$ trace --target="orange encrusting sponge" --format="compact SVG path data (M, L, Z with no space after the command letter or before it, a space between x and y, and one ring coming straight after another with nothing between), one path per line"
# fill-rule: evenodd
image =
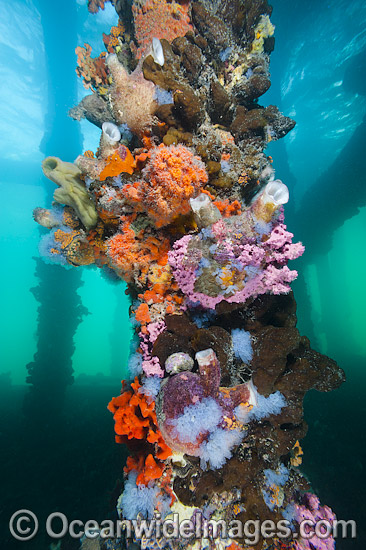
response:
M113 398L108 405L108 409L112 412L115 423L116 443L125 443L132 439L147 440L154 448L155 459L151 452L145 457L145 453L141 453L136 457L129 457L125 471L136 470L140 473L137 478L137 483L147 485L149 481L159 478L166 467L161 461L165 460L172 454L171 450L165 442L157 425L154 401L148 402L146 396L142 393L138 393L141 386L136 376L135 382L131 384L131 390L123 392L120 396Z

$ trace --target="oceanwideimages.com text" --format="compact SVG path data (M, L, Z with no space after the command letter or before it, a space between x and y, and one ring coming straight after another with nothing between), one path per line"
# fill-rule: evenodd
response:
M316 522L312 520L305 520L298 525L296 531L290 521L284 519L277 522L270 520L249 520L245 522L234 520L227 522L223 520L207 520L199 513L192 518L180 520L178 513L172 514L169 518L162 520L158 513L152 520L136 519L119 521L105 520L99 523L94 520L83 521L76 519L69 521L65 515L59 512L54 512L47 517L45 528L48 536L54 539L61 539L67 536L78 539L85 537L92 539L97 538L128 538L141 541L142 548L148 548L150 540L173 539L241 539L245 544L256 545L261 538L266 539L276 538L288 540L292 538L311 539L315 537L321 540L329 538L356 538L357 531L355 520L320 520ZM37 516L29 510L19 510L10 517L9 528L12 536L19 541L25 541L33 539L37 535L39 528L39 522Z

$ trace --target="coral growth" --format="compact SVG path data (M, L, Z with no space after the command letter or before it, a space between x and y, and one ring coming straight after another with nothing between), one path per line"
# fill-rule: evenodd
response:
M201 456L203 465L209 460L214 463L216 468L222 466L226 461L213 456L213 447L229 435L224 432L236 429L233 444L238 444L244 435L238 422L235 426L234 408L242 404L242 419L239 424L245 423L245 417L244 410L249 411L256 404L255 395L250 384L243 384L229 388L219 388L221 373L220 367L216 355L212 349L207 349L196 354L196 359L199 365L199 373L184 372L171 376L162 386L157 399L157 416L159 426L165 440L174 451L193 456ZM223 451L227 453L226 459L230 456L231 446L222 445Z
M198 302L206 308L214 309L217 304L224 300L239 303L268 292L275 294L288 293L290 289L289 285L298 275L287 267L287 261L299 257L305 249L300 243L292 244L292 234L286 231L286 227L275 219L271 224L262 224L250 210L239 216L233 216L226 220L219 220L208 229L204 228L197 236L185 236L174 243L173 249L169 254L169 261L176 279L181 289L191 301Z
M166 0L142 0L140 1L134 1L132 9L134 18L135 32L137 42L139 46L136 52L136 57L140 58L147 54L151 47L152 41L152 37L171 41L180 36L184 36L188 31L192 29L188 13L188 3L180 3L174 0L170 2Z
M89 89L98 90L103 93L103 90L107 84L107 72L105 60L105 54L101 54L95 58L90 57L92 49L90 45L85 43L83 47L78 46L75 51L77 55L77 67L76 71L77 75L83 79L84 88Z
M103 33L103 41L108 53L112 54L113 53L117 53L121 47L121 42L123 35L125 31L123 23L120 19L117 26L112 26L109 34Z
M275 175L272 158L265 154L267 144L286 135L296 124L274 106L262 107L258 99L270 87L269 60L274 43L271 9L265 0L199 2L156 0L112 1L121 20L103 39L109 55L91 59L91 47L78 48L78 73L92 93L69 113L76 119L86 118L102 130L98 149L79 156L73 165L50 156L42 163L45 174L59 186L54 195L56 206L34 209L34 219L49 232L41 238L40 253L46 260L66 266L95 265L125 282L131 301L130 318L134 331L128 367L130 380L123 382L122 394L112 399L107 408L113 413L117 443L126 444L131 452L124 469L125 487L116 507L121 519L152 518L157 511L164 518L176 512L196 525L200 514L205 520L274 521L287 520L290 527L287 539L259 537L254 546L259 550L333 550L333 539L297 537L301 520L333 520L334 514L327 506L321 506L300 468L303 452L299 443L307 432L302 401L310 389L326 392L336 388L344 381L344 374L334 361L313 350L296 328L296 304L289 285L298 274L286 264L304 254L303 244L294 242L284 222L285 208L291 192ZM133 544L153 549L190 550L201 546L248 550L245 540L220 536L207 542L194 538L144 538L135 533ZM102 547L122 550L124 542L119 538L103 542ZM104 1L90 0L87 6L92 13L104 8Z
M337 517L328 506L321 506L318 497L311 493L305 493L301 498L299 503L294 504L294 518L297 523L308 522L305 528L305 532L310 538L301 537L297 542L296 550L311 550L314 548L321 550L334 550L335 546L335 541L332 532L329 532L329 526L332 526ZM317 533L311 534L311 525L318 525Z
M151 266L151 263L155 261L159 265L165 265L167 262L167 254L169 247L169 242L166 240L159 240L152 236L144 238L143 231L136 235L130 223L126 220L121 227L121 231L112 237L107 242L107 253L113 265L118 271L121 277L127 281L138 280L145 281L144 277L146 277Z
M94 14L98 12L99 10L100 9L104 10L105 6L105 3L109 1L110 0L88 0L88 8L89 12Z
M187 214L190 209L189 199L197 195L200 189L208 180L204 165L200 159L192 153L192 151L182 145L172 145L168 147L161 145L150 152L149 160L143 171L144 180L136 182L132 185L126 186L124 190L127 200L134 205L137 210L146 211L148 215L155 223L156 227L161 227L170 223L179 215Z

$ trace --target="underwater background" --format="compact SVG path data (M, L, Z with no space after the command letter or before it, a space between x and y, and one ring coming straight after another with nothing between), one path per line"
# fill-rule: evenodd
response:
M124 450L114 444L113 419L105 407L112 396L119 393L121 379L126 376L131 331L124 283L113 284L92 267L78 270L45 264L39 257L38 246L40 231L32 217L32 208L50 203L53 185L42 175L41 160L50 153L72 162L81 150L96 149L100 133L85 121L80 123L70 119L66 112L86 94L75 72L75 47L88 41L96 54L104 49L100 34L118 21L110 3L95 15L89 14L84 1L0 1L0 52L2 73L1 100L2 107L0 145L2 211L0 241L2 262L1 279L2 299L0 365L1 508L0 512L2 548L26 547L12 538L6 526L12 513L22 507L32 510L41 518L57 510L72 519L103 519L114 514L115 495L120 493ZM303 442L304 457L303 470L311 479L315 492L343 519L355 519L358 523L358 541L339 541L336 548L365 548L365 528L362 524L366 509L364 496L365 434L363 423L365 416L366 343L364 313L366 309L365 281L366 189L364 162L366 129L366 5L361 1L307 2L274 0L272 20L276 27L276 46L271 58L272 87L260 100L263 105L276 104L284 114L295 119L298 125L284 139L269 146L268 153L273 156L276 173L290 189L291 199L285 210L291 231L307 246L303 258L295 262L300 278L292 285L298 305L298 330L309 337L314 348L335 359L347 374L347 383L329 395L310 391L305 402L305 416L310 430ZM41 532L26 548L47 549L52 541ZM78 548L77 541L63 541L62 548Z

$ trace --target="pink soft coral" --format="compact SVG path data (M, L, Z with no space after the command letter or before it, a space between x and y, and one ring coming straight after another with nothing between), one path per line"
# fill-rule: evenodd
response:
M212 309L223 300L232 303L244 302L248 299L265 293L278 294L286 294L291 290L289 285L297 276L297 271L288 269L287 262L300 256L305 251L302 243L292 243L292 234L286 231L286 225L276 224L265 241L259 233L248 234L248 224L252 215L249 211L244 215L231 217L230 222L222 220L203 230L199 236L188 235L175 242L169 254L169 262L178 285L191 301L200 303L203 307ZM203 241L206 241L206 247L202 248Z
M331 529L336 518L332 510L327 506L321 506L320 502L317 496L311 493L304 493L301 504L295 504L295 519L300 524L305 521L309 522L303 526L305 537L303 535L296 543L296 550L334 550L335 546L335 542L331 532L327 537L328 525ZM322 525L320 522L324 522Z

